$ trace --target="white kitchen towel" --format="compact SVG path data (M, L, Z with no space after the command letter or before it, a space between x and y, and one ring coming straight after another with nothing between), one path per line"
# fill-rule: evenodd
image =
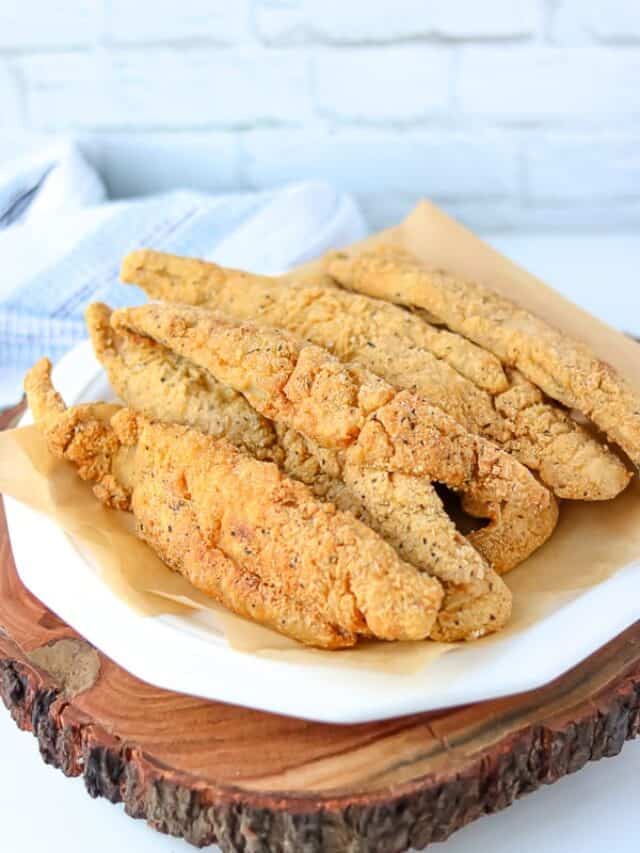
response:
M141 293L118 282L121 258L132 249L145 246L180 254L196 256L262 273L280 273L331 248L362 238L366 232L363 219L352 198L318 182L299 183L271 191L217 195L178 190L160 195L122 201L108 201L102 180L75 145L70 143L0 169L0 256L3 265L0 280L0 408L15 404L21 398L23 373L43 354L55 360L86 335L82 314L89 302L100 299L115 307L144 301Z

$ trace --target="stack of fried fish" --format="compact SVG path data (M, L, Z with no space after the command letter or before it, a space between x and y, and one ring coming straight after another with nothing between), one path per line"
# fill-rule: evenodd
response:
M134 514L138 533L173 570L238 614L265 624L306 644L331 649L352 646L360 639L457 641L478 639L505 626L511 614L511 593L500 576L522 562L550 537L558 520L558 499L609 501L625 489L640 458L640 396L585 347L484 286L430 270L405 251L384 246L357 253L331 253L321 274L301 279L265 277L145 249L125 258L121 278L142 288L154 301L140 307L115 310L97 302L87 310L87 323L95 351L124 407L103 403L67 407L51 385L49 363L43 360L26 377L28 401L53 453L74 463L102 502Z

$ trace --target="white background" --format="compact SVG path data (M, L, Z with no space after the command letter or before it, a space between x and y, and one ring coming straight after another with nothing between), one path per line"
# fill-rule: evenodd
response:
M149 189L149 139L158 150L180 139L201 157L184 156L171 172L172 177L213 190L271 186L297 178L321 177L356 193L374 227L390 223L405 214L419 195L427 194L476 229L621 229L640 225L640 1L632 0L257 0L0 0L0 162L22 148L21 132L105 134L129 145L125 158L133 157L133 165L106 163L112 191L125 193Z

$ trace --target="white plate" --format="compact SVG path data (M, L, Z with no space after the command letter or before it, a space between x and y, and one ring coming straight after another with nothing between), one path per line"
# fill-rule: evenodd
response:
M143 680L163 688L250 707L324 722L355 723L431 710L503 696L538 687L565 672L633 623L640 617L640 561L629 566L601 585L579 594L573 600L528 629L487 646L464 646L431 663L423 672L395 674L327 665L300 665L231 650L210 614L198 613L188 616L142 617L117 598L101 580L94 567L82 557L64 532L43 516L6 497L6 513L17 570L24 584L59 616L121 666ZM108 382L87 341L70 352L54 369L54 382L68 403L109 396Z

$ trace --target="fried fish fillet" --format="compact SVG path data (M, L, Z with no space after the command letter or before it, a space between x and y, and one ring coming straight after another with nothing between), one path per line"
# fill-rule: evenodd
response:
M124 258L121 269L122 281L141 286L152 298L196 305L207 305L213 290L224 289L226 282L233 281L235 291L239 293L262 284L267 300L265 304L259 291L254 292L261 312L270 309L268 293L274 288L290 287L298 290L316 286L322 290L332 289L340 297L340 290L331 277L324 273L302 279L289 275L278 278L256 275L189 258L144 249L132 252ZM389 335L400 331L411 338L412 343L428 351L436 358L448 364L478 387L492 393L508 390L509 384L500 361L492 354L462 337L445 329L437 328L425 322L418 323L408 312L396 313L395 318L386 321L390 326ZM209 304L236 316L241 314L220 305ZM300 318L296 318L295 323L300 325ZM366 338L366 331L360 331L362 335ZM347 313L357 313L357 308ZM340 331L333 328L333 335Z
M125 281L136 282L152 297L215 308L234 317L283 328L329 350L343 361L356 361L397 387L416 391L460 422L466 429L489 438L539 474L542 480L560 498L598 500L613 498L629 483L630 475L621 461L558 406L548 404L538 389L513 369L502 392L494 397L453 369L448 362L435 356L428 338L435 330L419 318L393 304L323 286L294 287L280 280L226 269L206 262L144 250L126 256L121 272Z
M317 497L334 502L339 509L349 511L385 538L402 558L442 580L445 598L430 635L432 639L450 642L473 639L498 630L508 621L511 611L511 593L502 581L458 531L443 511L441 500L428 480L408 475L343 465L338 452L321 448L295 431L260 417L241 396L222 385L203 369L185 361L155 341L122 328L117 334L110 324L111 310L98 302L87 309L87 324L96 354L106 370L114 390L128 405L154 419L188 425L215 436L223 435L252 454L275 461L288 475L308 485ZM236 421L241 428L229 428Z
M216 439L189 428L153 422L132 410L96 403L67 408L50 383L50 363L43 359L26 376L25 387L35 420L41 427L53 454L73 462L84 479L94 482L97 497L108 505L130 510L136 518L137 532L169 566L234 612L269 626L304 643L327 648L351 646L362 636L391 640L415 640L428 637L443 599L440 582L400 559L391 546L354 517L314 498L306 487L287 478L272 464L254 460L223 439Z
M585 344L571 339L539 318L487 287L440 272L431 271L406 251L390 247L380 247L355 255L335 253L327 259L327 270L341 285L349 289L404 305L423 308L442 323L492 352L505 364L516 368L550 397L584 414L626 452L636 466L640 465L640 396L611 366L597 358Z
M95 353L107 372L111 384L118 396L130 406L152 418L194 427L215 437L225 437L235 445L260 459L279 462L278 440L273 424L255 411L241 394L218 382L204 371L166 349L158 346L147 337L128 332L116 335L110 324L111 310L102 303L93 303L87 309L85 317Z
M302 342L280 330L240 322L211 310L186 306L153 304L113 312L112 324L116 330L126 329L153 339L206 370L218 380L242 393L253 407L264 416L292 428L320 446L343 452L345 465L404 474L440 482L461 493L467 510L491 519L487 526L470 534L469 539L498 572L504 572L526 558L548 538L557 523L558 507L551 493L519 462L481 437L469 433L452 418L414 392L400 391L356 364L345 365L320 347Z
M110 325L111 310L106 306L96 302L86 311L86 320L96 355L106 369L112 387L129 406L154 419L191 426L216 437L224 436L234 444L260 459L275 462L289 475L311 487L317 497L332 501L341 509L348 510L386 537L408 559L429 572L444 572L444 579L459 583L482 578L487 566L480 556L458 532L443 508L441 500L429 482L401 473L392 475L347 462L337 450L324 447L286 424L274 422L257 413L241 395L220 382L204 368L187 360L156 341L122 326L115 330Z

